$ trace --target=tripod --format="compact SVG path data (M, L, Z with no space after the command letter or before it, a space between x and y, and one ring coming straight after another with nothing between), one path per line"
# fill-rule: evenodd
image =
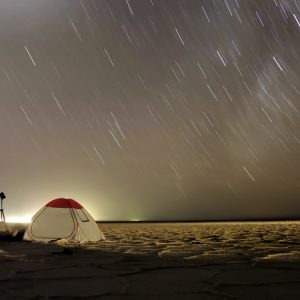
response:
M4 222L6 231L8 232L8 230L9 232L8 227L5 221L5 216L3 206L3 201L6 197L4 193L2 191L0 194L1 201L0 212L0 222Z

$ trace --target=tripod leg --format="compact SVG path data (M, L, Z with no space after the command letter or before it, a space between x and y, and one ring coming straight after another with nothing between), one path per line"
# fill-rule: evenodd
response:
M6 222L5 221L5 217L3 209L0 209L0 214L1 212L0 217L0 221L3 221L4 222L6 231L9 232L8 226Z

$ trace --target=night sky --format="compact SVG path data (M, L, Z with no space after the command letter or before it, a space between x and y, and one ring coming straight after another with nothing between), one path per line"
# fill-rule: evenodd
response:
M300 215L300 2L296 0L205 0L138 0L80 1L2 0L0 4L0 160L1 166L0 189L6 193L5 207L7 216L31 216L44 204L56 197L73 197L84 205L96 219L107 220L166 219L196 219L282 217Z

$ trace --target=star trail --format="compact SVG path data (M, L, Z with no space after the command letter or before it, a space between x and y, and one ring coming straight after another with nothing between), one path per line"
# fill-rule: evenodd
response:
M45 203L56 197L75 197L98 219L108 220L147 219L151 220L286 217L299 216L300 172L300 6L297 0L242 1L238 0L165 0L115 0L103 1L91 0L71 1L8 0L0 2L0 83L1 189L7 193L6 211L8 215L31 215Z

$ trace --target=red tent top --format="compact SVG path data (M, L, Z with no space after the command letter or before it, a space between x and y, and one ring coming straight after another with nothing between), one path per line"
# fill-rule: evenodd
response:
M46 204L46 207L63 208L68 208L81 209L83 208L79 203L72 199L60 198L56 198L58 199L55 199Z

